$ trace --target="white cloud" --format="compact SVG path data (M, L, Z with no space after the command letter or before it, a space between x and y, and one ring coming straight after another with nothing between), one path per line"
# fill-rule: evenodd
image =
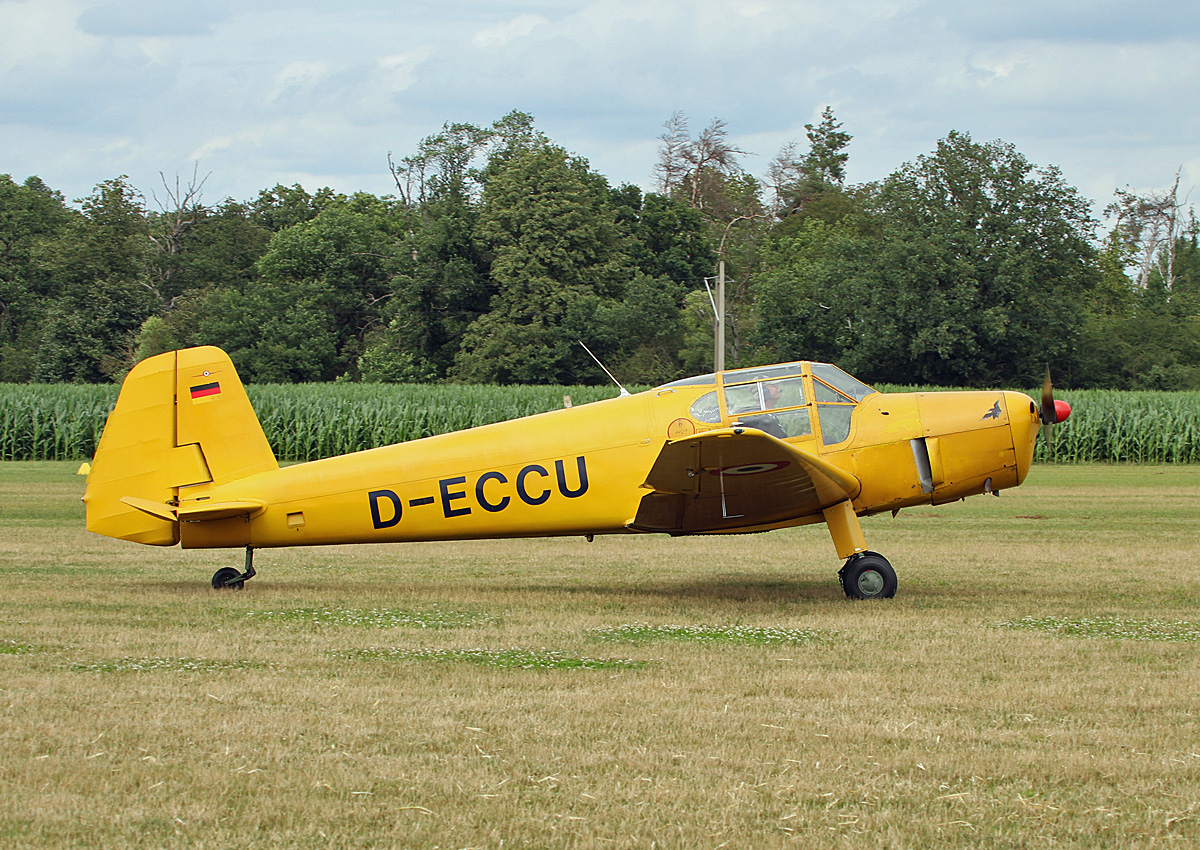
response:
M0 81L16 69L48 69L73 64L82 56L90 54L95 46L95 39L79 31L74 24L79 12L78 4L67 0L27 0L23 2L0 2Z
M432 52L424 47L411 51L382 57L378 60L377 65L380 73L378 77L381 87L388 92L402 92L412 87L417 80L417 71L423 62L429 59Z
M403 156L448 120L488 123L515 108L531 112L550 137L584 156L613 181L649 184L662 122L677 109L690 115L696 131L714 117L724 118L737 143L756 154L747 164L759 173L786 140L805 142L803 128L829 103L851 135L849 179L874 180L928 150L952 128L1012 142L1037 164L1062 164L1068 180L1097 195L1118 185L1168 182L1182 162L1185 180L1197 181L1200 123L1188 109L1200 82L1200 56L1194 0L1164 0L1144 9L1106 0L1017 0L997 7L940 0L654 0L409 0L401 10L390 0L347 0L336 7L310 0L218 0L204 5L173 0L0 0L0 163L5 170L35 174L72 196L119 172L152 187L160 172L188 171L199 158L211 193L247 197L291 175L315 175L339 188L388 191L387 151Z
M273 89L266 98L267 103L274 102L287 95L309 92L329 77L331 66L325 61L292 61L275 75Z
M143 39L138 42L138 47L150 62L157 65L167 65L174 57L175 53L174 46L169 38L158 36Z
M478 31L471 37L471 43L476 47L486 49L502 48L508 45L514 40L526 37L537 27L548 23L547 19L540 15L524 14L498 25L492 26Z
M262 147L266 134L265 128L259 126L250 126L236 133L216 135L207 139L187 155L186 159L195 162L207 162L218 155L228 152L244 156L252 153L254 149Z
M212 25L224 17L231 4L228 0L207 0L201 3L190 0L114 0L101 4L87 4L78 17L78 26L91 35L127 37L200 35L209 31Z

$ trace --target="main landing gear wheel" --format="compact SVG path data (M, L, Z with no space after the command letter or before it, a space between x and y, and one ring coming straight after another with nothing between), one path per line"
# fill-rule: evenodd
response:
M873 552L863 552L850 558L838 574L847 597L854 599L880 599L895 597L898 583L896 573L890 564L883 556Z

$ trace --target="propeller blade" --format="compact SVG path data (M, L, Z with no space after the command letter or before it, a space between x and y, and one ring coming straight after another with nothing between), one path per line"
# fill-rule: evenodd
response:
M1056 420L1056 414L1053 401L1053 395L1050 371L1047 366L1041 396L1040 417L1042 424L1042 438L1045 445L1053 451L1052 434L1052 426Z
M1054 399L1050 371L1047 367L1041 397L1040 419L1042 423L1043 438L1053 455L1054 448L1052 440L1052 426L1065 421L1071 414L1070 405L1065 401Z
M1053 392L1049 368L1047 368L1043 385L1041 397L1041 419L1044 425L1051 425L1056 424L1058 420L1056 405L1053 396Z

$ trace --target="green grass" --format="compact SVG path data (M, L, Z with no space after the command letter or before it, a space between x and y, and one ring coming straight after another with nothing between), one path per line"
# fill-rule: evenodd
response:
M271 668L269 663L232 659L179 658L144 657L142 658L123 658L101 661L71 664L68 669L75 672L120 673L148 673L167 672L200 673L216 673L239 670L262 669Z
M477 612L433 609L424 610L392 609L294 608L276 611L249 611L246 616L273 622L300 623L331 627L353 627L370 629L413 628L443 629L465 627L479 624L488 620L488 616Z
M76 463L0 463L0 846L7 848L508 848L1141 848L1200 845L1200 672L1194 639L1200 615L1200 466L1038 466L1024 485L1001 496L865 519L867 541L898 568L899 594L889 602L851 603L840 591L832 544L821 526L746 536L675 539L647 536L262 550L244 591L212 591L208 579L217 568L241 563L241 551L142 547L85 533Z
M1180 641L1193 642L1200 641L1200 621L1164 621L1152 619L1132 619L1114 616L1074 618L1025 616L1021 618L997 623L996 628L1045 632L1063 636L1131 641Z
M10 639L0 640L0 654L6 654L13 655L34 652L38 651L38 648L32 644L18 642Z
M800 644L816 642L827 642L832 639L831 635L813 629L771 627L691 625L654 625L646 623L639 623L599 629L592 633L601 640L641 643L659 640L685 641L712 644L725 644L747 646L759 646L773 644Z

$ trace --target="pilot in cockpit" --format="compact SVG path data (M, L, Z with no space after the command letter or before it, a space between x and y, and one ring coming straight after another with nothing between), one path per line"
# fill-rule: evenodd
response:
M731 409L731 414L736 415L741 423L749 427L758 429L778 438L783 439L787 438L787 434L780 424L776 416L768 414L750 415L754 412L779 408L782 390L777 383L762 382L756 389L761 388L762 395L761 399L755 398L748 404L739 405L740 409Z

